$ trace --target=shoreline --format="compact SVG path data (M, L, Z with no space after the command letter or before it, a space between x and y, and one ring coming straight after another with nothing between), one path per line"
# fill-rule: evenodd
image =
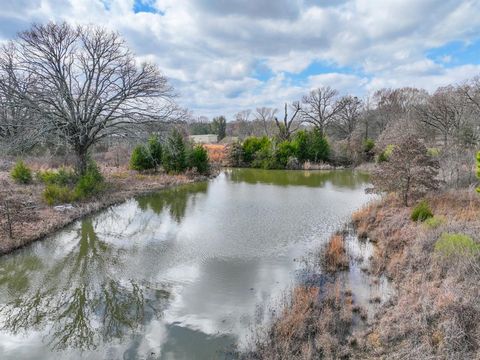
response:
M10 188L14 195L9 201L11 209L13 237L8 237L3 218L1 220L2 227L0 234L0 257L10 254L35 242L40 241L68 226L74 222L96 213L100 212L108 208L125 202L132 198L179 186L205 181L215 178L220 172L214 168L210 176L198 175L169 175L161 173L151 174L144 174L123 170L102 169L108 189L95 197L76 203L57 206L49 206L44 203L41 197L44 186L36 182L30 185L17 185L8 180L9 173L0 174L0 182L3 176L3 184Z
M404 207L396 198L389 196L371 202L352 214L351 220L358 242L373 245L372 255L362 260L361 273L370 277L374 281L369 285L383 287L382 281L388 281L392 293L384 299L377 297L370 298L365 306L358 302L361 291L348 280L352 262L356 259L355 250L348 246L348 239L340 231L333 235L331 241L341 235L344 240L343 250L332 247L333 262L328 258L335 268L329 271L324 268L313 272L312 282L297 284L265 332L255 339L248 351L238 355L242 359L273 359L283 356L294 359L313 358L320 353L326 358L362 359L417 358L477 358L480 354L480 303L478 299L478 284L480 280L480 252L444 256L436 251L436 244L443 234L463 233L471 237L480 247L480 196L471 190L464 189L433 194L426 197L438 222L432 225L411 221L410 216L412 207ZM312 264L326 262L322 257L329 250L328 246L318 249L320 256L312 260ZM374 316L370 317L365 307L371 305L376 307ZM346 254L350 259L350 269L344 265L342 259ZM330 277L330 281L325 282L325 277Z

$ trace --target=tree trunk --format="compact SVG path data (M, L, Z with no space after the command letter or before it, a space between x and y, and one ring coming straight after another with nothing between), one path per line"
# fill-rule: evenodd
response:
M77 159L76 162L75 169L78 175L84 175L86 171L88 158L88 154L86 149L78 149L76 152Z
M408 196L410 188L410 179L407 179L407 182L406 187L404 191L403 198L403 202L404 206L408 206Z

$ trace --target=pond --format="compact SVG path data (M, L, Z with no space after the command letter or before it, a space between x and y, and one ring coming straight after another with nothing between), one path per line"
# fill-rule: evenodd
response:
M303 257L316 250L330 235L347 221L352 212L370 199L364 190L368 183L367 175L350 170L332 171L283 171L244 169L226 169L214 180L179 187L136 198L79 221L50 237L0 259L0 353L2 359L224 359L228 350L246 345L254 325L268 321L269 309L294 282Z

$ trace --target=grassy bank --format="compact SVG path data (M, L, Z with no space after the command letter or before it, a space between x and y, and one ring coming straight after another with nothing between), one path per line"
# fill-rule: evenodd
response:
M316 260L322 266L323 274L330 274L330 281L324 281L326 275L322 275L321 280L297 286L269 328L255 339L251 350L240 356L249 359L474 359L480 358L480 200L474 191L461 190L442 193L427 197L427 201L434 213L434 217L424 222L411 221L412 208L402 206L394 197L388 197L368 205L354 214L353 219L359 237L375 244L371 258L361 271L372 275L373 283L386 275L395 291L388 300L379 305L373 316L366 316L365 309L356 303L357 294L348 287L345 266L345 251L351 256L345 248L339 234L334 235ZM371 298L370 302L380 302L380 298Z
M62 228L76 220L112 205L120 203L134 196L192 182L208 180L205 176L189 174L169 175L162 173L143 174L129 170L125 167L114 167L102 166L101 170L107 185L104 191L97 195L76 203L71 206L65 206L55 207L47 205L42 195L45 185L39 181L35 181L27 185L18 184L12 181L9 170L0 171L0 182L4 196L8 199L12 237L9 236L7 221L5 214L5 202L1 204L2 215L0 219L0 254L5 254L42 238Z

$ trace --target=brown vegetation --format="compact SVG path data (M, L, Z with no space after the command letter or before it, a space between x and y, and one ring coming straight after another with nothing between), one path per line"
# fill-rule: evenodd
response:
M352 296L341 291L342 285L338 282L325 285L321 290L317 287L296 287L293 291L290 303L286 304L280 316L274 321L267 334L257 337L254 351L243 354L242 359L298 359L335 358L350 358L350 343L356 342L350 337L353 321Z
M209 159L212 163L224 165L227 161L228 154L228 150L227 145L219 144L205 144L204 147L207 150Z
M458 254L454 256L441 256L434 251L434 245L443 232L456 232L468 234L478 243L480 230L480 198L472 191L463 190L434 195L426 198L436 215L447 220L437 228L429 228L413 222L409 220L409 209L402 206L392 197L370 205L354 215L356 226L377 243L377 252L372 263L372 270L376 273L386 273L397 287L397 294L383 310L377 314L377 320L370 328L360 347L359 358L464 359L472 359L480 357L480 302L479 298L480 258L477 254Z
M342 234L334 234L330 239L325 249L322 253L322 264L324 268L327 272L335 272L335 271L347 269L349 265L349 260L345 248L344 239Z
M389 196L369 204L353 214L353 221L362 236L375 242L376 248L367 270L376 276L387 275L395 289L393 296L384 304L379 296L372 296L368 302L377 307L374 318L367 316L366 310L354 302L355 294L346 288L342 276L334 276L335 282L328 282L320 287L298 287L294 290L290 301L273 323L266 334L257 338L254 349L243 356L248 359L463 359L480 359L480 252L460 253L444 255L435 251L435 244L443 233L464 233L479 243L480 225L480 197L471 189L427 196L426 200L437 217L444 219L438 226L430 227L410 219L411 208L403 206L397 197ZM328 243L323 256L329 271L336 272L343 267L335 266L345 260L344 237L336 233ZM359 319L361 326L356 325Z

